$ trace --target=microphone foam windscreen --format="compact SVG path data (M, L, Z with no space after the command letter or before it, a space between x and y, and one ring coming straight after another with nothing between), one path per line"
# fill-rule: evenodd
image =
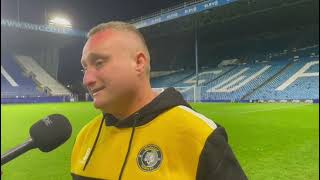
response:
M39 148L42 152L48 152L56 148L61 145L68 140L72 133L72 127L69 121L65 116L58 114L53 114L35 123L29 130L30 136L33 140L35 147Z

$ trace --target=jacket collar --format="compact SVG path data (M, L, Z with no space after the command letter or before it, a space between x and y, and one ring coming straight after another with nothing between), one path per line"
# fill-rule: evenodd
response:
M184 100L182 95L178 91L173 88L168 88L156 97L149 103L136 112L130 115L130 116L123 120L119 120L111 114L105 113L104 116L106 126L114 126L120 128L126 128L136 126L141 126L151 121L157 116L162 113L176 106L182 105L191 108L191 106Z

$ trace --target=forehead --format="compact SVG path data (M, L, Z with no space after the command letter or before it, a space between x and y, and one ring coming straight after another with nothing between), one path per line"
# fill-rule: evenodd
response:
M107 30L106 30L98 32L90 37L87 41L84 48L84 51L88 49L91 49L98 46L103 45L110 41L112 41L113 37L115 37L118 33L110 29L109 29Z
M112 53L122 52L126 50L128 52L133 50L137 48L138 44L138 39L134 33L130 32L116 30L110 29L109 29L98 32L90 37L87 41L83 49L81 63L84 63L90 55L91 54L99 54Z
M131 49L135 47L139 44L139 40L134 33L131 32L109 29L98 32L90 37L87 41L83 49L83 56L93 51L99 51L104 50L117 48L117 47L123 50L127 48Z
M117 34L118 33L110 29L99 32L98 32L90 37L89 38L85 44L82 53L81 63L84 64L87 59L94 54L98 55L99 54L103 54L109 51L112 46L113 48L116 43L114 42L115 38L114 38Z

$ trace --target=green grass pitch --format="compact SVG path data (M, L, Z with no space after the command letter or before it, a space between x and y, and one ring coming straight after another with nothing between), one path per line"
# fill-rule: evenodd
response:
M229 141L237 157L249 178L253 180L314 180L319 179L319 104L245 104L229 103L225 104L219 103L198 103L192 105L197 111L212 119L226 128L229 136ZM38 120L50 114L56 113L60 113L64 115L70 120L73 127L73 135L64 145L49 153L43 153L36 149L25 154L8 163L1 168L4 173L1 179L6 180L66 180L71 179L70 172L70 156L72 148L76 135L82 127L93 117L100 112L93 108L91 103L59 103L57 104L39 104L17 105L1 105L1 153L5 152L9 149L23 142L28 138L30 126Z

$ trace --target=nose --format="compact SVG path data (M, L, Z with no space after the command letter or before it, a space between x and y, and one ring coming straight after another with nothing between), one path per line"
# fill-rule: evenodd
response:
M84 72L83 81L83 85L87 87L87 88L94 87L94 86L96 82L96 80L95 73L91 71L89 69Z

